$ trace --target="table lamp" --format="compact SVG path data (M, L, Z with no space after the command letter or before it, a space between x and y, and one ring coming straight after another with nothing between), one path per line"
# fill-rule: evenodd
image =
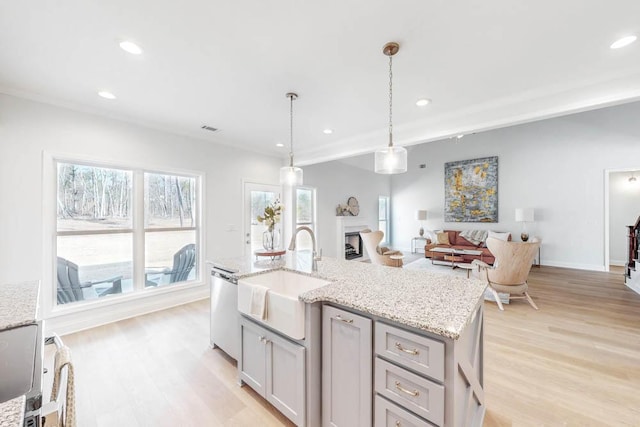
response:
M529 238L529 234L528 233L526 223L534 221L534 208L516 208L515 213L515 222L522 222L522 226L521 239L523 242L527 242Z
M425 221L427 218L427 211L425 210L417 210L415 214L415 216L416 220L420 221L419 236L422 237L424 236L424 229L422 225L422 221Z

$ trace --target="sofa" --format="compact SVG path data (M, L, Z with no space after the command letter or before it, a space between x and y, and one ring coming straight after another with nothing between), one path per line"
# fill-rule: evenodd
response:
M427 237L427 242L425 246L425 258L443 258L445 254L440 252L434 252L431 250L438 247L441 248L448 248L474 250L478 250L482 251L482 255L459 254L459 256L463 258L463 263L470 263L476 259L480 260L488 264L493 264L496 259L485 245L485 241L477 245L459 235L461 231L457 230L444 230L448 235L449 244L443 243L438 243L433 235ZM509 242L511 238L510 233L499 233L506 237Z

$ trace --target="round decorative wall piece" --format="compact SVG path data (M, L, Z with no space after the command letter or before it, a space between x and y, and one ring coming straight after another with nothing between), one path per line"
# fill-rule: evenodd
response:
M351 214L351 215L356 216L359 214L359 205L358 200L354 197L349 197L347 204L349 206L349 210Z

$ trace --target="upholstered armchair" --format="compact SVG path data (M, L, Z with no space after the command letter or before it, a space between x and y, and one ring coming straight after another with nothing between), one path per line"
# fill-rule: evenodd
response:
M363 230L360 233L364 246L373 264L383 265L397 267L402 267L402 259L396 260L389 258L393 255L403 255L400 251L389 250L389 248L379 246L385 234L382 231Z
M509 294L509 299L526 299L535 310L539 309L527 292L528 288L527 279L534 259L538 251L541 241L534 237L528 242L517 242L505 241L494 238L487 238L486 245L495 257L494 267L475 259L472 264L478 267L477 276L488 283L488 288L493 294L500 310L504 310L502 303L497 292Z

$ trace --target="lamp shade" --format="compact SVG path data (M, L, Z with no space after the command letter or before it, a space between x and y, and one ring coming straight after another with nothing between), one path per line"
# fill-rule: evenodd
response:
M515 221L518 222L533 222L534 220L534 209L532 208L516 208L515 213Z
M415 214L415 219L419 221L423 221L427 219L427 211L425 210L417 210Z
M384 174L392 174L405 173L407 170L407 151L404 147L398 146L389 146L375 152L375 173Z

